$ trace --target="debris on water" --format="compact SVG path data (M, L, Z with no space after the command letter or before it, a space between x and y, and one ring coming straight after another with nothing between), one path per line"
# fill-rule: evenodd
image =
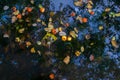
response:
M75 54L76 56L80 56L81 52L80 51L76 51Z
M115 37L113 37L111 41L112 46L116 48L120 47L119 46L116 40L115 41Z
M65 64L69 64L70 60L70 56L66 56L63 61Z
M8 7L7 5L3 7L3 10L8 10L9 9L9 5Z
M31 53L35 53L36 51L34 47L32 47L30 51Z
M94 55L92 53L89 58L90 61L93 61L94 59Z
M84 50L84 46L81 46L81 52L84 52L85 48Z

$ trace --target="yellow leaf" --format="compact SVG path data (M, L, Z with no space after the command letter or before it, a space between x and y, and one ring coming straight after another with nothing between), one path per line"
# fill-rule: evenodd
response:
M77 34L78 33L78 29L76 28L74 28L74 30Z
M75 1L74 4L76 6L82 6L83 5L82 1Z
M91 1L87 2L92 5L93 5L93 2Z
M120 17L120 13L116 13L115 15L116 17Z
M57 39L58 38L54 35L50 33L48 33L42 38L44 39L48 39L48 37L51 37L55 42Z
M22 28L18 30L19 33L23 33L25 29L26 28Z
M105 11L105 12L109 12L111 9L110 8L106 8Z
M20 13L19 10L15 10L17 11L13 12L13 15L18 15Z
M92 5L89 3L88 2L87 7L88 9L92 9Z
M99 26L99 30L103 30L103 26Z
M75 54L76 56L80 56L81 52L80 51L76 51Z
M76 31L70 31L70 35L74 38L78 37L76 36L78 35L74 32Z
M66 56L63 61L65 64L69 64L70 60L70 56Z
M34 47L32 48L31 48L30 52L33 53L35 53L36 52Z
M119 46L116 40L111 40L111 43L113 47L118 48Z
M20 38L18 37L16 37L15 41L17 42L21 42Z
M49 21L50 22L52 22L52 18L50 16Z
M89 44L91 45L91 46L95 44L93 42Z

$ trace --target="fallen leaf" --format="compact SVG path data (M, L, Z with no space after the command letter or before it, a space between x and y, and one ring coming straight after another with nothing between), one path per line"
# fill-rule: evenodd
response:
M105 8L105 12L109 12L111 9L112 8Z
M84 52L84 46L81 46L81 52Z
M82 1L75 1L74 4L76 6L82 6L83 5Z
M89 3L88 3L86 7L89 9L92 9L93 6Z
M6 33L2 36L5 38L9 38L9 34Z
M62 31L60 33L59 31L59 36L66 36L66 33Z
M9 6L5 6L4 5L3 10L8 10L9 8Z
M77 33L76 35L75 31L70 31L69 35L70 34L73 38L76 38L77 37Z
M80 56L81 52L80 51L76 51L75 54L76 56Z
M17 19L17 17L16 16L12 16L11 23L14 23Z
M33 4L34 4L34 0L30 0L30 3Z
M93 61L94 59L94 55L92 53L89 58L90 61Z
M116 40L111 40L111 43L113 47L118 48L119 46Z
M103 26L99 26L99 30L103 30Z
M78 30L75 26L74 30L77 34L78 32Z
M53 23L51 22L48 23L48 28L49 28L53 29L54 27Z
M15 42L21 42L21 39L18 37L16 37L15 40Z
M30 51L31 53L35 53L36 52L34 47L32 47Z
M54 80L55 76L52 72L49 76L50 79L53 80Z
M23 33L25 30L25 28L22 28L18 30L19 33Z
M19 10L15 10L17 11L13 12L13 15L18 15L20 13Z
M26 44L27 47L31 46L31 42L29 41L27 41Z
M116 17L120 17L120 13L116 13L115 15Z
M41 45L41 42L39 41L37 41L37 45Z
M66 56L63 61L65 64L69 64L70 60L70 56Z

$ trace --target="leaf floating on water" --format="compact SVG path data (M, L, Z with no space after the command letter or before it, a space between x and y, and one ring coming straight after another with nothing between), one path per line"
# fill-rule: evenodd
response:
M63 61L65 64L69 64L70 60L70 56L66 56Z
M89 40L91 37L91 35L90 34L86 34L85 37L85 39Z
M17 11L13 12L13 15L18 15L20 13L19 10L15 10Z
M111 40L111 43L113 47L118 48L119 46L116 40Z
M103 26L99 26L99 30L103 30L104 29Z
M50 16L49 21L50 22L52 22L52 18Z
M47 32L51 32L52 29L50 28L45 28L43 29Z
M26 47L28 47L32 45L30 41L27 41L26 43Z
M5 6L4 5L3 10L8 10L9 8L9 6Z
M55 14L55 12L50 12L50 16L53 17Z
M111 9L112 8L107 8L106 7L105 12L109 12Z
M89 2L86 7L89 9L92 9L93 7Z
M74 30L77 34L78 32L78 30L75 26Z
M38 25L35 23L33 23L32 26L34 26L34 27Z
M37 41L37 45L41 45L41 41Z
M11 23L14 23L17 19L17 17L16 16L12 16Z
M9 38L9 34L6 33L2 36L5 38Z
M81 52L80 51L76 51L75 54L76 56L80 56Z
M34 0L30 0L30 3L33 4L34 4Z
M40 56L41 55L41 51L38 50L37 52Z
M116 13L115 15L116 17L120 17L120 13Z
M51 73L49 76L50 79L53 80L54 80L55 76L55 74Z
M53 29L54 27L53 23L49 22L48 24L48 28L49 28Z
M21 39L18 37L16 37L15 40L15 42L19 42L17 43L21 42Z
M88 3L92 5L93 5L93 2L90 0Z
M35 21L40 22L41 22L41 18L40 20L39 18Z
M84 46L81 47L81 52L84 52Z
M75 1L74 4L76 6L82 6L83 5L82 1Z
M33 53L35 53L36 52L34 47L32 48L31 48L30 52Z
M46 23L43 21L42 20L42 25L46 26Z
M66 33L62 31L60 33L59 31L59 36L66 36Z
M93 61L94 59L94 55L92 53L89 58L90 61Z
M76 31L70 31L70 35L74 38L78 37L76 36L78 35L74 32Z
M113 17L114 18L116 16L114 12L110 12L109 17Z
M18 30L19 33L23 33L25 30L25 28L22 28Z

